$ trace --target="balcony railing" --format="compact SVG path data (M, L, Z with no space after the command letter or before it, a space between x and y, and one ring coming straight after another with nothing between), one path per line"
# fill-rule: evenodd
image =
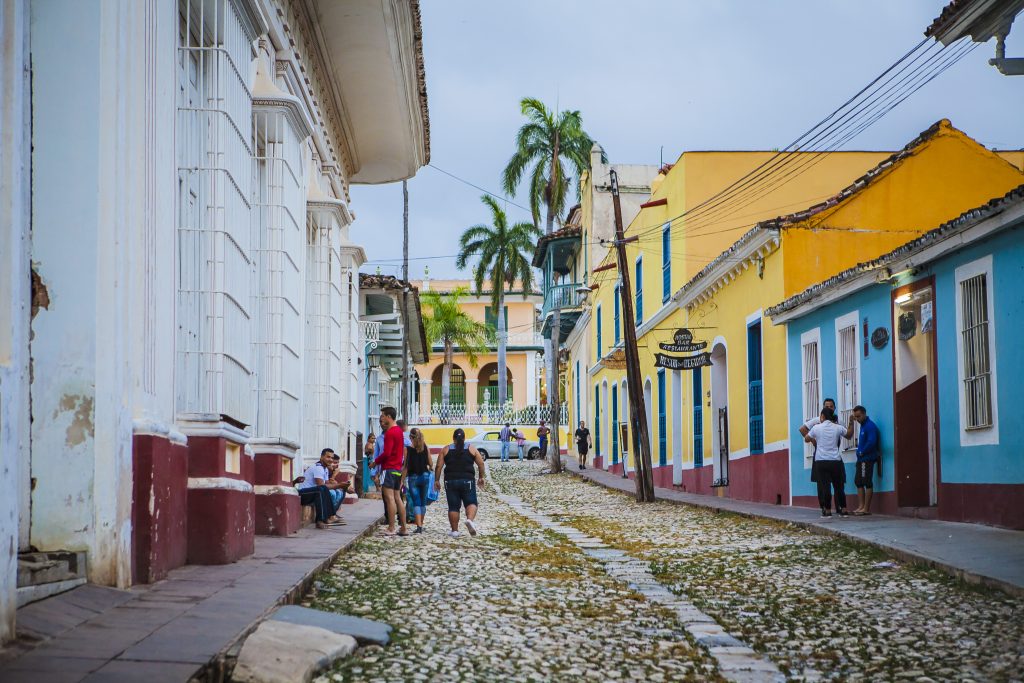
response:
M360 341L365 350L369 344L369 349L375 349L380 340L380 335L381 323L378 321L367 321L359 320L359 331Z
M478 406L472 411L463 403L433 403L427 410L418 412L418 424L468 424L499 425L507 422L518 425L537 425L542 419L550 423L550 408L546 405L530 405L519 408L509 405L487 404ZM560 407L560 424L568 424L568 406L563 403Z
M549 313L557 309L563 310L568 309L579 308L582 304L587 294L576 291L583 287L582 283L569 283L548 287L545 293L543 312L545 316Z

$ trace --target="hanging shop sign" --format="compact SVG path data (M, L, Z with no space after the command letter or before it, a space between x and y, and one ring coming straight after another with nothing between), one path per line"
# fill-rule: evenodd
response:
M691 330L684 328L676 329L674 336L674 343L660 343L659 345L662 350L675 353L685 353L704 350L707 346L707 341L693 342L693 336Z
M655 366L657 367L675 370L691 370L713 365L708 351L690 356L670 356L660 353L655 353Z

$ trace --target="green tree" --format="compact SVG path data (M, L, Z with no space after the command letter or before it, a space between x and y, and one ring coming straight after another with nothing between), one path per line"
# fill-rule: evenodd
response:
M456 264L461 269L466 268L471 259L476 262L473 268L475 292L478 296L482 294L484 282L488 282L491 290L491 305L496 317L496 331L498 351L498 403L503 406L507 399L507 380L506 359L508 331L504 314L505 288L511 289L518 282L521 286L524 299L533 288L533 273L530 256L541 233L535 225L525 222L509 224L506 214L495 199L484 194L480 199L491 211L491 225L480 224L470 227L462 234Z
M528 197L535 225L539 225L541 204L546 205L546 233L552 232L555 217L564 211L571 178L565 164L571 166L577 177L589 167L589 154L594 142L582 127L582 118L579 111L552 112L536 98L523 98L520 104L522 113L528 120L519 130L516 137L516 150L503 170L502 181L504 191L513 196L529 168Z
M450 379L453 362L454 351L456 347L467 356L471 366L476 367L478 355L487 352L493 342L493 333L487 325L474 320L462 310L460 299L468 294L467 287L460 287L447 295L434 291L421 292L421 304L431 310L424 318L424 330L430 345L441 343L444 350L444 363L442 373L442 403L448 405L450 398Z

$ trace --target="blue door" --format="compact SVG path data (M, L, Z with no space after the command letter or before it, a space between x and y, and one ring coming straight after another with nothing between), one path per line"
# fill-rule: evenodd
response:
M619 456L618 449L618 410L617 385L613 385L611 391L611 412L612 416L611 421L612 462L617 465Z
M667 463L667 445L666 412L666 378L664 369L659 369L657 377L658 385L658 425L659 433L658 437L659 459L659 465L664 467Z
M694 468L703 467L703 404L702 371L698 369L692 372L692 377L693 427L693 440Z
M764 452L763 400L762 369L761 338L761 323L757 322L748 327L748 379L749 449L751 454L759 454Z

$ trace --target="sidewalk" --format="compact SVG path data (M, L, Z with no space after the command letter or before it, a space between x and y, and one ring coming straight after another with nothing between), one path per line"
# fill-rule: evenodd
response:
M0 650L0 682L60 683L78 681L109 681L184 682L196 675L214 679L222 678L222 655L238 643L265 616L278 605L296 601L310 585L314 576L361 536L371 531L382 516L380 501L367 500L342 508L348 525L321 531L307 527L288 538L256 536L254 555L229 565L188 565L172 571L167 580L123 591L89 584L22 608L16 613L20 639L13 647L31 648L20 654ZM34 649L30 639L43 639Z
M668 502L693 505L742 515L791 523L816 533L837 535L866 543L881 549L901 560L934 567L969 582L998 588L1016 596L1024 596L1024 532L971 524L879 515L822 520L817 509L756 503L656 488L655 498ZM633 495L635 491L634 481L606 471L588 468L580 472L577 460L571 456L566 459L568 472L606 487Z

